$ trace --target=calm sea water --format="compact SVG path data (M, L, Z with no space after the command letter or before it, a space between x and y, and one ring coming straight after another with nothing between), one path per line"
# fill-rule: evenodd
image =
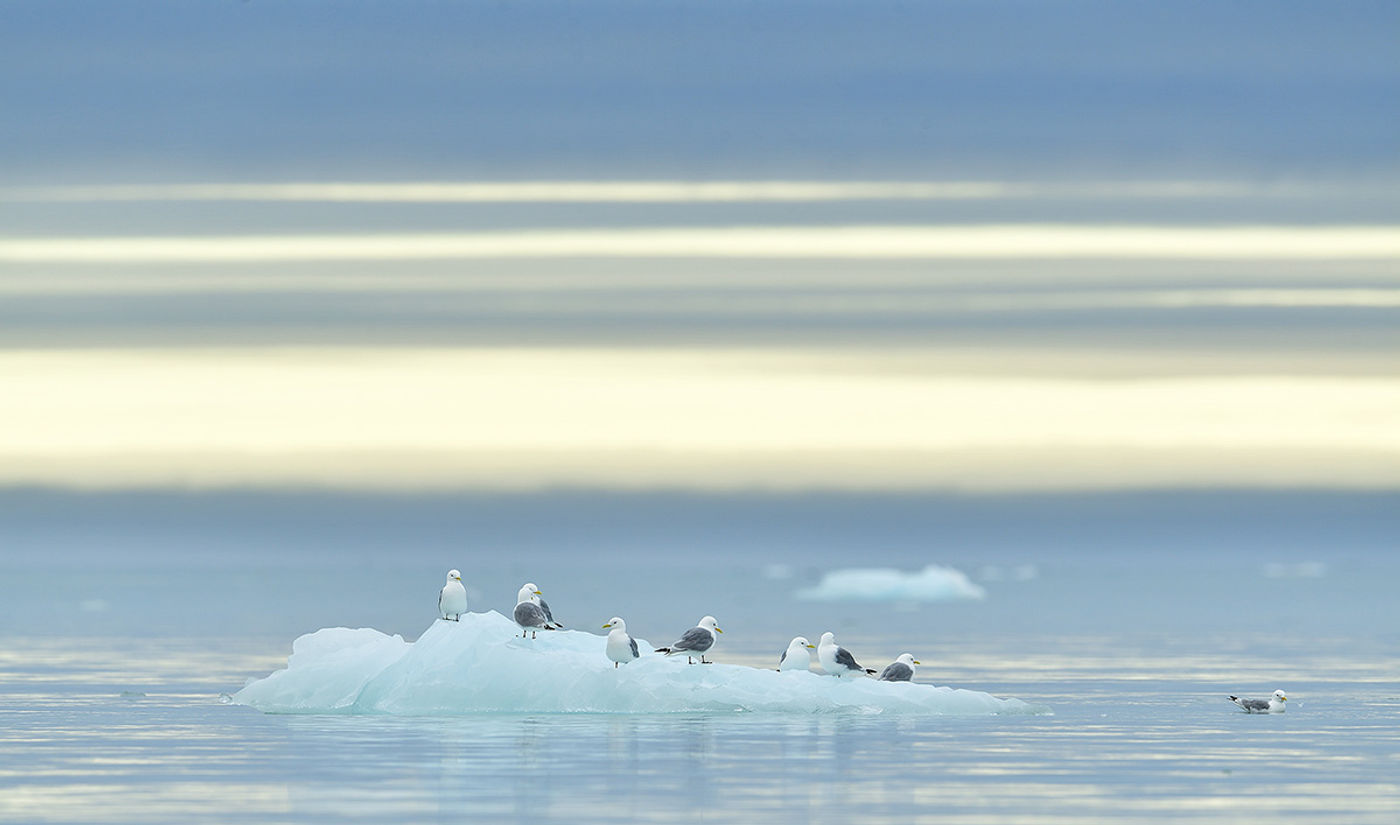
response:
M152 530L169 497L6 497L9 552L3 561L4 635L0 639L0 822L434 822L521 819L549 822L1201 822L1394 823L1400 811L1400 666L1392 592L1400 567L1386 543L1396 523L1392 497L1298 493L1170 496L824 501L552 496L445 502L285 500L200 499ZM582 628L622 611L640 636L659 637L713 611L727 628L720 660L768 667L789 635L835 629L863 661L882 662L907 649L926 662L919 680L1018 697L1053 709L1051 716L956 718L861 715L486 715L448 718L268 716L221 697L281 666L296 634L324 625L367 625L413 637L428 625L443 560L454 557L473 582L473 610L507 603L522 569L533 571L566 622ZM914 569L919 559L961 567L990 591L986 601L915 606L803 603L790 596L816 574L852 559ZM495 552L497 532L529 512L544 519L519 533L526 546L556 544L522 559ZM1290 693L1286 715L1238 713L1225 694L1264 695L1280 686ZM911 536L954 535L998 512L1020 528L988 528L984 547ZM622 538L648 545L669 524L680 551L643 553ZM328 512L384 524L385 535L335 525ZM44 514L82 505L83 529ZM868 553L847 552L860 524L868 526ZM763 554L728 539L738 531L758 538ZM288 546L258 548L258 537L276 532ZM379 542L398 536L399 552L386 562ZM475 535L455 547L433 545L446 535ZM1184 525L1163 545L1160 527Z

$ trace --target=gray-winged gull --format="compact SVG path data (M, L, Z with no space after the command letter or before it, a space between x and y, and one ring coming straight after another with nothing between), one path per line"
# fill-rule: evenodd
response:
M440 592L438 605L441 619L458 621L461 614L467 612L468 604L466 591L461 581L461 576L459 570L453 569L448 572L446 582Z
M555 622L540 601L541 592L534 583L525 583L517 593L517 602L513 614L514 621L522 628L522 638L527 631L533 639L539 630L556 630L563 627Z
M716 634L724 632L717 625L716 618L707 615L701 619L697 626L690 629L677 641L666 647L657 648L655 652L662 653L668 656L681 654L687 655L688 663L694 664L694 657L698 656L703 664L708 664L703 655L712 648L717 639Z
M850 652L836 644L833 632L827 632L822 635L818 648L818 659L824 671L829 674L840 677L850 674L876 674L875 670L863 667L855 661Z
M912 681L915 674L915 668L920 662L914 659L912 654L906 653L899 655L896 660L884 668L879 674L878 679L882 681Z
M1287 697L1281 688L1275 691L1269 700L1251 699L1244 699L1232 695L1228 698L1247 713L1280 713L1286 710Z
M778 668L779 671L809 670L811 657L809 651L816 648L805 637L799 636L792 639L788 646L780 656Z
M628 663L639 658L639 650L637 642L627 632L624 620L619 617L613 617L609 622L603 625L603 629L611 629L608 635L606 645L606 656L615 663L615 669L622 663Z

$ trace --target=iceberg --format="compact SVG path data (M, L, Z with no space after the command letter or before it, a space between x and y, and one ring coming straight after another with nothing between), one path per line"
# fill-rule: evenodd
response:
M732 664L688 665L685 661L651 654L617 669L604 653L606 637L578 631L551 632L533 640L520 638L515 623L494 611L464 614L459 622L435 621L415 643L371 629L326 628L296 639L286 668L249 683L232 697L232 702L270 713L339 714L452 715L483 713L537 713L838 712L961 715L1028 714L1046 712L1017 699L995 697L983 692L906 682L884 682L863 678L837 678L810 672L781 672Z
M827 572L816 587L797 591L796 597L804 600L827 601L874 601L883 600L913 602L984 598L986 593L983 588L970 581L964 573L955 569L936 565L929 565L917 573L908 573L892 568L848 568Z

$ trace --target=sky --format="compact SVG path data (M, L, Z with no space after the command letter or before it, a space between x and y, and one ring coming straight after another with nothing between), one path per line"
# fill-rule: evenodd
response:
M8 2L0 13L0 97L7 115L0 132L4 178L25 183L288 180L407 180L681 178L911 179L1140 177L1273 179L1278 176L1395 177L1400 76L1394 55L1400 12L1389 2L1122 3L1103 0L955 2L418 2L299 0L111 2Z
M1400 11L1393 4L1008 2L882 3L13 2L0 9L0 473L0 484L67 488L604 489L1022 491L1223 486L1393 489L1400 481Z

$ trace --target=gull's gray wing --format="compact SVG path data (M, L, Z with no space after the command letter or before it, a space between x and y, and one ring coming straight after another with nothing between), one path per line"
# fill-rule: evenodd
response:
M541 596L538 600L538 605L547 623L554 624L555 621L551 611L546 601Z
M629 643L632 656L635 659L640 657L637 641L633 638L629 636Z
M785 648L780 656L779 663L780 667L785 660L787 652L789 651Z
M439 611L440 615L442 615L442 603L445 593L446 588L444 587L440 592L438 601Z
M536 605L530 602L521 602L515 606L513 617L517 624L524 628L547 628L547 621L543 611Z
M864 668L855 661L852 655L849 651L842 647L838 647L835 657L836 663L853 670L864 670Z
M689 630L675 643L670 647L676 651L692 651L698 653L703 653L713 646L715 639L714 635L704 628L698 626Z
M912 681L913 675L913 670L907 665L901 662L894 662L887 666L879 675L879 680L886 681Z
M1269 701L1254 699L1243 699L1239 702L1246 710L1255 711L1267 711L1270 706Z

